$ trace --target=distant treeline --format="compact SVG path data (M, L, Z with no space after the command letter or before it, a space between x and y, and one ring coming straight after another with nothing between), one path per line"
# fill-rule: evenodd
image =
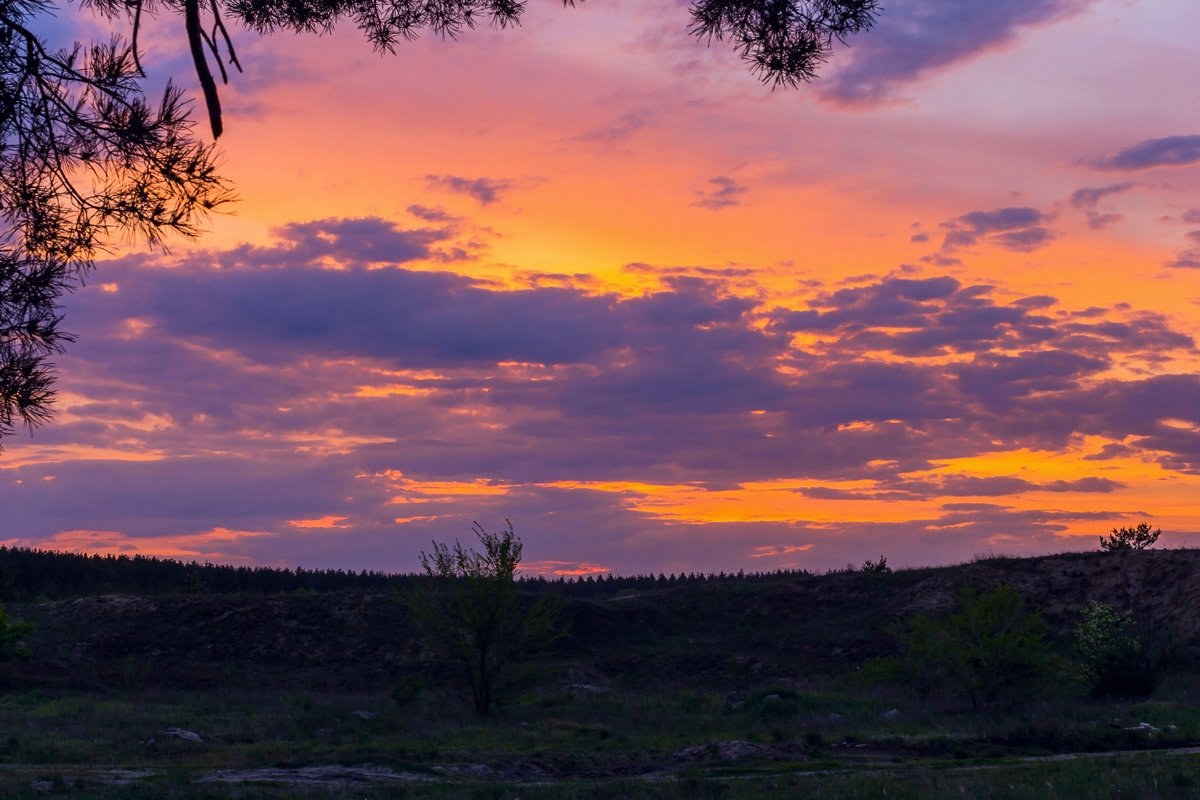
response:
M369 571L238 566L181 561L144 555L91 555L18 547L0 546L0 600L22 602L110 594L248 593L267 594L353 590L378 591L402 590L425 576ZM568 597L600 597L716 581L796 578L808 573L782 570L775 572L700 573L621 576L606 574L577 577L528 577L521 582L531 590L548 591Z

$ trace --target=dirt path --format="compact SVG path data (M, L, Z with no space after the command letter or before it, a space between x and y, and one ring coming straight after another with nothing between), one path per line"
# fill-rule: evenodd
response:
M374 765L322 765L290 768L274 767L243 769L198 770L192 773L192 780L201 783L239 784L264 783L337 789L429 782L469 782L475 780L511 783L529 783L527 775L481 764L467 764L435 767L428 773L398 771ZM1183 756L1200 755L1200 745L1175 748L1071 753L1005 758L992 763L955 765L947 762L911 762L903 765L890 761L866 761L803 773L821 776L880 771L903 771L908 769L939 768L955 771L983 771L1027 764L1146 755L1163 756ZM125 786L147 782L163 777L168 772L160 769L125 769L55 765L0 765L0 774L18 778L27 776L33 788L50 789L51 775L70 782L78 780L90 785ZM651 780L671 780L676 773L688 767L704 767L703 763L671 763L650 771L628 776ZM536 779L538 785L588 779L586 775L561 775ZM720 780L744 780L779 774L765 769L761 772L745 773L734 776L721 776Z

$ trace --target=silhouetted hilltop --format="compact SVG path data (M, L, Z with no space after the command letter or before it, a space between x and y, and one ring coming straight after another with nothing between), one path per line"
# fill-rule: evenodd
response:
M68 599L107 594L133 594L147 596L170 594L239 593L274 594L301 591L389 591L402 589L423 578L418 575L355 570L235 566L221 564L189 562L143 555L82 554L28 548L0 546L0 601L22 601ZM539 577L522 579L532 588L551 590L565 597L603 597L619 591L643 591L716 581L749 580L755 581L801 576L804 572L727 573L617 576L609 575L550 579Z
M724 685L747 675L801 679L808 675L843 672L892 648L887 626L913 613L940 614L950 610L962 585L984 588L1004 581L1017 587L1032 607L1039 607L1054 636L1064 645L1086 601L1099 600L1173 632L1184 654L1200 654L1200 550L1153 550L1123 553L1072 553L1032 558L991 558L951 567L914 569L879 575L848 571L819 575L798 573L669 581L643 576L641 588L631 579L573 584L527 582L526 590L560 592L570 633L558 643L553 663L595 681L651 683L678 678ZM280 593L191 593L86 596L73 599L8 604L12 617L34 622L39 629L30 642L36 658L16 668L15 678L106 684L254 685L263 680L310 686L385 687L414 666L418 648L390 583L395 577L384 576L384 586ZM11 562L2 562L13 584L25 585Z

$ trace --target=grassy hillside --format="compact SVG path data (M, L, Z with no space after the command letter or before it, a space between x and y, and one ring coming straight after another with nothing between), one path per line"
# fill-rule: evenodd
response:
M389 592L366 587L325 591L110 594L7 604L12 616L36 623L31 660L3 664L0 697L0 797L63 795L89 800L135 797L216 798L648 798L959 798L1193 797L1200 784L1200 624L1200 552L1176 550L985 559L964 565L875 575L856 572L629 580L573 585L526 584L526 591L557 591L568 631L524 690L490 718L473 717L460 685L428 674L401 604ZM1174 633L1181 657L1167 679L1147 699L1089 699L1065 672L1050 674L1039 693L974 708L949 694L927 697L864 678L863 662L894 647L886 628L916 612L939 617L953 609L963 585L984 589L1002 582L1015 586L1045 617L1054 646L1064 655L1085 602L1099 600Z
M1152 550L1126 553L1075 553L1032 558L992 558L952 567L904 570L881 576L852 572L716 579L673 586L649 580L644 590L592 588L593 598L564 597L564 617L569 635L558 643L553 662L599 680L640 683L681 680L717 687L747 680L747 676L799 678L840 674L892 648L887 626L909 614L948 612L963 585L986 588L1002 581L1016 586L1032 606L1040 608L1054 638L1064 644L1087 600L1099 600L1173 632L1184 656L1200 653L1200 550ZM98 685L130 680L130 676L161 685L204 686L255 683L264 676L293 686L381 688L409 669L417 649L401 607L386 591L345 590L272 594L98 595L67 600L9 604L12 615L39 626L30 643L36 658L9 674L39 680L82 681Z

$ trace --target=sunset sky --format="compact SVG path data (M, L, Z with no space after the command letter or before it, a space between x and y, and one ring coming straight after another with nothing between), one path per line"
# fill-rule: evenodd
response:
M4 544L93 552L138 553L239 564L412 570L431 540L469 539L473 519L492 530L511 518L532 571L557 574L837 568L884 554L893 566L962 562L978 554L1040 554L1096 547L1099 534L1144 520L1163 530L1160 547L1200 545L1200 2L1180 0L888 0L878 26L835 55L811 86L771 92L724 46L691 40L684 1L590 0L571 10L556 0L531 0L520 29L471 31L454 42L428 36L380 56L350 24L328 37L234 33L244 70L224 88L223 169L241 199L199 239L155 252L131 245L104 261L67 304L65 327L80 337L59 363L58 411L49 425L5 439L0 468ZM144 36L150 79L195 86L178 19L163 16Z

